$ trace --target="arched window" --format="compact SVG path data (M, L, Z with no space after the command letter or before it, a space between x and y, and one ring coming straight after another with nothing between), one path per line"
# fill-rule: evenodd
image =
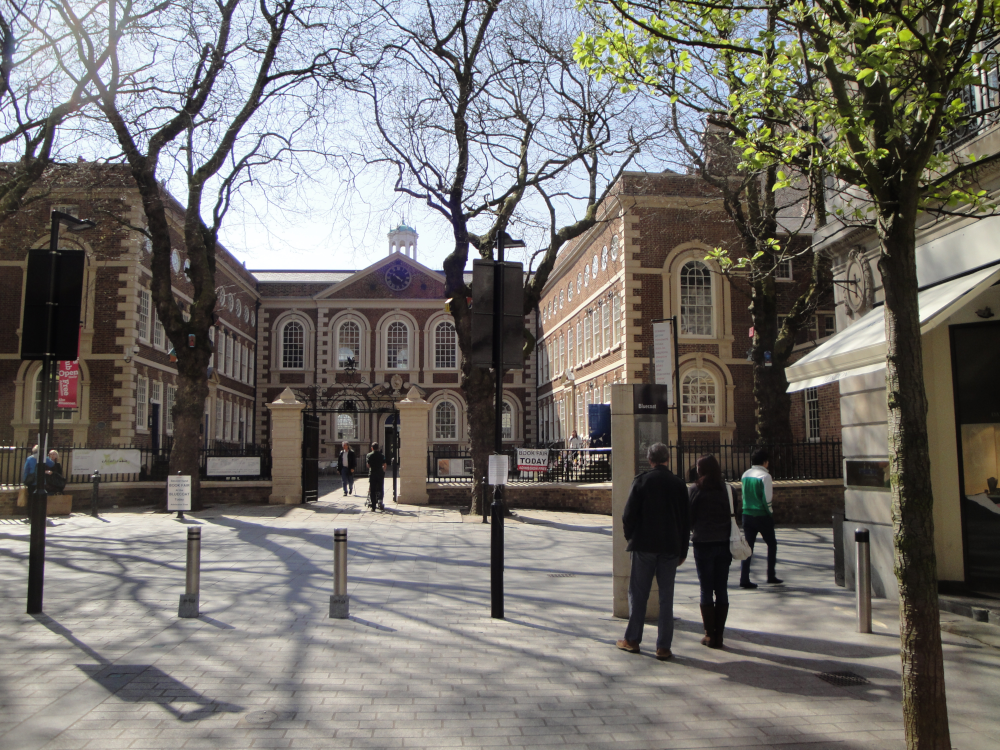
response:
M434 427L435 439L442 440L451 440L457 438L457 408L451 401L442 401L435 407Z
M359 325L353 321L346 321L340 325L338 333L338 368L344 368L348 366L348 360L353 360L354 366L360 366L360 349L361 335Z
M435 369L454 369L457 365L457 335L455 327L451 322L446 321L438 324L435 329Z
M304 369L305 338L303 325L296 321L290 321L284 326L282 336L282 369ZM231 356L231 348L227 351Z
M58 375L55 367L52 367L49 392L51 398L50 405L50 413L54 414L54 420L71 420L73 416L73 409L60 409L56 407L56 400L58 379ZM42 369L40 367L35 376L33 401L34 405L34 420L37 424L41 418Z
M717 424L717 389L715 379L708 373L702 370L690 370L683 376L681 385L682 397L682 419L685 424Z
M338 413L336 416L336 438L338 441L347 440L353 440L357 439L357 423L355 414L349 413Z
M511 404L505 400L502 404L501 425L502 439L507 440L513 440L513 412Z
M386 342L387 346L386 369L409 369L409 352L408 329L405 323L397 321L392 323L388 326Z
M690 335L709 336L713 335L712 285L711 272L705 264L695 259L684 264L681 270L680 281L681 333Z

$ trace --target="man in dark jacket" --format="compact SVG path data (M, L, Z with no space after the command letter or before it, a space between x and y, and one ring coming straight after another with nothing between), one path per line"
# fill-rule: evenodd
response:
M342 450L339 452L337 460L338 470L342 478L343 486L343 491L345 496L354 494L354 477L357 464L357 457L347 441L342 442Z
M656 658L664 661L672 656L670 649L673 632L673 594L676 569L686 559L690 531L687 488L683 481L668 469L669 451L666 445L657 442L648 449L647 458L652 468L634 479L622 518L631 559L631 569L629 589L629 620L624 639L616 642L617 648L634 653L639 653L648 599L655 574L659 590L659 613Z

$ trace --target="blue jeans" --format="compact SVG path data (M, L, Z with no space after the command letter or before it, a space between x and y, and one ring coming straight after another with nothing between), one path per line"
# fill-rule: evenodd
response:
M733 558L729 549L729 541L721 542L694 543L694 558L700 586L700 601L701 605L728 604L728 576Z
M340 471L343 483L343 487L345 494L353 494L354 489L354 475L347 467L342 467Z
M673 597L678 558L674 555L633 551L631 555L631 571L629 587L629 619L624 638L636 644L641 643L648 599L655 574L659 590L659 608L657 649L669 649L672 641L673 629Z
M756 538L759 533L767 546L767 576L769 580L775 578L776 556L777 545L773 517L769 516L755 516L743 514L743 528L745 536L752 550L755 546ZM741 583L749 582L750 565L754 555L741 562Z

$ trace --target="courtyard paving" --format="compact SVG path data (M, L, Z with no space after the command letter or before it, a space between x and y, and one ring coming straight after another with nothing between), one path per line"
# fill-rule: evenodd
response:
M15 750L234 748L556 747L583 750L655 750L670 748L902 748L897 613L892 603L875 601L875 634L855 634L853 595L833 585L831 533L821 528L779 529L779 572L787 583L750 592L734 588L726 650L701 647L695 570L690 560L678 572L674 660L660 663L652 657L654 634L647 631L643 655L630 655L613 648L625 625L611 616L611 518L571 513L526 511L506 524L506 620L489 617L489 527L455 509L391 505L383 515L364 510L361 497L344 497L338 489L308 507L218 506L180 520L162 513L135 511L56 519L48 529L45 616L24 615L28 528L18 520L0 524L0 749ZM956 616L945 616L945 652L953 746L962 750L1000 748L1000 654L994 630L969 629ZM177 618L178 596L183 592L186 528L200 524L203 537L201 617L194 621ZM350 620L328 619L334 527L349 529ZM826 683L816 674L852 671L868 684L844 687Z

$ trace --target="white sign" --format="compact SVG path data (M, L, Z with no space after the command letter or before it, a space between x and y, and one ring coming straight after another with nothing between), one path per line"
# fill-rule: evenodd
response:
M519 449L517 451L517 470L523 472L542 472L548 470L548 457L549 451L546 449Z
M207 460L207 476L260 476L260 457L220 456L209 456Z
M488 473L488 484L493 486L500 485L506 485L508 478L508 465L509 459L507 455L501 455L493 454L489 456Z
M167 481L167 509L169 512L180 511L191 511L191 489L192 485L191 476L178 475L176 476L168 476Z
M673 390L674 380L673 363L674 363L671 320L653 322L654 384L668 385L668 406L674 406L674 397Z
M139 474L141 469L141 454L139 449L74 449L71 454L71 474L76 475L84 474L91 475L96 470L103 475L110 474Z

